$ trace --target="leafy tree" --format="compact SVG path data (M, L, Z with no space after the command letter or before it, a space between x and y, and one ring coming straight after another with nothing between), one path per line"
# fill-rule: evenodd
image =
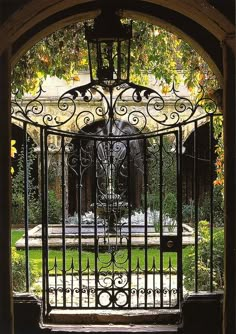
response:
M38 88L40 82L48 76L55 76L67 80L67 81L73 79L79 81L78 70L88 70L88 58L86 42L84 39L84 29L82 23L78 23L57 31L41 40L30 49L21 58L14 68L12 74L12 82L13 90L17 90L21 93L28 92L35 92Z
M216 79L208 66L193 48L181 39L165 30L154 25L139 21L133 21L133 36L131 48L131 79L136 82L146 84L150 73L159 81L162 88L162 93L167 93L173 81L178 84L184 76L184 81L191 92L197 84L206 85L214 89L218 87ZM29 92L34 92L38 87L39 82L49 76L54 76L68 80L80 80L79 75L79 71L88 69L88 59L87 44L84 37L84 25L80 22L61 29L46 37L32 47L19 61L13 69L12 78L13 90L17 89L20 93Z

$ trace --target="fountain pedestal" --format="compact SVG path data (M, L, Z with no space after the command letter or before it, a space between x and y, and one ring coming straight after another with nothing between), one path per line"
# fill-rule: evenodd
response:
M104 222L104 226L107 225L107 229L103 231L110 234L111 235L117 235L118 233L118 229L120 229L120 221L122 217L123 217L128 206L126 202L124 202L119 199L119 195L115 195L111 197L108 197L107 202L101 202L101 201L97 204L96 209L97 214ZM93 211L94 209L94 204L91 205L92 209Z
M117 217L114 210L111 210L111 211L108 218L108 224L107 233L112 234L117 234L117 230L115 229L115 225L116 227L118 223L117 218Z

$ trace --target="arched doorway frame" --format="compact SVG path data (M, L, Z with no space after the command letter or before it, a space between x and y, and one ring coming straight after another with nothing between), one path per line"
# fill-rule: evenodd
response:
M235 164L235 153L236 149L235 136L235 104L234 95L235 91L234 68L234 59L235 55L234 44L234 26L218 11L206 1L197 2L191 1L183 1L180 6L179 1L174 0L167 3L161 0L143 2L143 8L148 8L152 5L164 8L169 17L165 22L172 21L172 24L167 23L167 27L178 26L178 21L173 13L181 14L183 26L189 20L197 24L192 26L186 25L186 36L198 39L194 31L198 26L199 44L202 48L197 49L198 53L204 50L204 58L210 64L209 55L213 53L217 56L212 64L214 72L222 75L220 82L224 85L224 118L225 140L225 200L226 206L225 210L226 226L226 261L225 274L226 280L224 329L227 334L231 331L235 321L235 263L235 229L230 221L235 221L235 200L236 196L235 185ZM65 0L63 1L55 0L39 2L32 0L11 15L2 25L0 30L1 44L0 50L1 56L1 71L2 75L0 80L2 112L3 116L1 126L2 133L0 153L3 158L0 176L1 189L7 189L7 195L1 196L3 207L1 214L3 220L9 221L10 209L10 182L9 173L10 161L9 157L10 121L9 113L10 105L10 66L20 54L19 50L26 50L30 45L35 43L34 37L39 33L38 38L49 32L49 28L53 23L48 24L46 31L40 24L44 19L56 17L53 30L63 25L60 19L60 13L70 10L73 5L81 5L81 11L84 18L88 12L91 18L96 15L97 3L92 1ZM10 279L7 293L4 292L2 301L6 300L6 306L3 318L10 334L12 328ZM6 242L1 243L1 253L5 253L2 261L9 266L10 261L9 254L9 225L1 229ZM136 8L130 11L135 13L140 1L129 1ZM148 18L147 12L140 10L142 18ZM1 280L1 291L5 290L7 286L3 284L4 276ZM204 39L208 41L204 43L200 31L207 33ZM125 3L119 1L119 7L125 8ZM91 6L90 10L86 9L87 4ZM212 37L211 44L207 37ZM11 277L10 270L6 276ZM68 19L69 15L64 21L64 25ZM221 48L223 42L223 53ZM9 52L12 46L12 53Z
M167 8L158 5L163 1L152 1L158 4L150 4L148 1L146 5L138 5L139 1L130 1L131 6L122 2L124 1L119 2L118 7L122 9L122 13L124 17L143 20L160 26L181 37L193 46L196 50L208 63L218 78L219 82L222 83L222 58L214 56L214 52L218 47L222 48L220 44L223 41L231 46L231 39L227 38L232 34L232 24L225 22L221 29L217 29L211 22L202 26L202 22L211 21L204 11L204 7L194 11L193 15L189 15L190 19L185 16L186 12L191 14L190 9L186 10L178 11L176 4ZM13 65L22 54L45 36L69 24L82 20L93 18L99 13L99 7L93 2L84 2L73 7L73 1L70 8L66 0L63 8L55 5L49 12L49 8L42 9L39 15L35 14L29 12L31 19L27 20L27 24L21 24L18 30L14 29L13 34L9 36L12 43L12 52L11 56ZM17 27L19 20L23 20L21 11L17 18L17 13L12 19L12 26ZM186 31L182 20L187 20L188 27L188 31ZM7 36L9 33L7 25L3 27ZM203 37L207 40L207 43L204 42ZM40 25L37 21L41 20ZM20 36L18 33L22 31Z

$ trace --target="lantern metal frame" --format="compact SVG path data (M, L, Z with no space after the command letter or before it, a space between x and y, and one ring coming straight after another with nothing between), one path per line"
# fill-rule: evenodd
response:
M91 26L87 24L85 26L85 38L88 44L89 62L90 74L91 82L103 86L115 86L129 81L130 67L130 43L132 36L132 21L128 24L122 24L120 18L114 8L104 7L99 15L94 20L94 24Z

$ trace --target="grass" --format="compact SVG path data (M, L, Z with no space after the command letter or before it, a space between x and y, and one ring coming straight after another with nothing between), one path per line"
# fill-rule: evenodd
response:
M49 250L48 257L49 255L49 267L51 274L55 274L55 260L56 258L57 269L57 273L60 274L63 268L63 254L61 250ZM131 250L131 269L133 270L139 265L140 270L145 270L145 253L144 249L135 248ZM158 269L160 266L160 252L158 248L149 248L147 252L147 257L148 269L152 270L154 264ZM115 258L117 265L113 269L123 271L128 270L129 264L127 260L128 256L127 250L121 250L116 253ZM75 249L66 249L65 267L68 272L71 272L72 262L73 261L74 268L78 268L78 251ZM111 260L111 253L105 252L99 254L98 265L98 269L104 271L112 270L113 263ZM82 271L87 272L88 265L93 271L95 266L95 256L93 252L83 251L81 256L82 260ZM30 249L29 253L30 263L33 263L41 275L42 269L42 253L41 249ZM168 273L169 261L171 257L172 268L177 268L177 257L176 253L165 253L163 257L163 268ZM16 241L21 238L24 233L23 230L12 230L12 246L15 246ZM24 250L19 250L18 253L24 255Z
M20 230L12 230L11 237L11 245L14 246L15 246L16 241L18 240L23 236L24 232L22 229L18 229Z

